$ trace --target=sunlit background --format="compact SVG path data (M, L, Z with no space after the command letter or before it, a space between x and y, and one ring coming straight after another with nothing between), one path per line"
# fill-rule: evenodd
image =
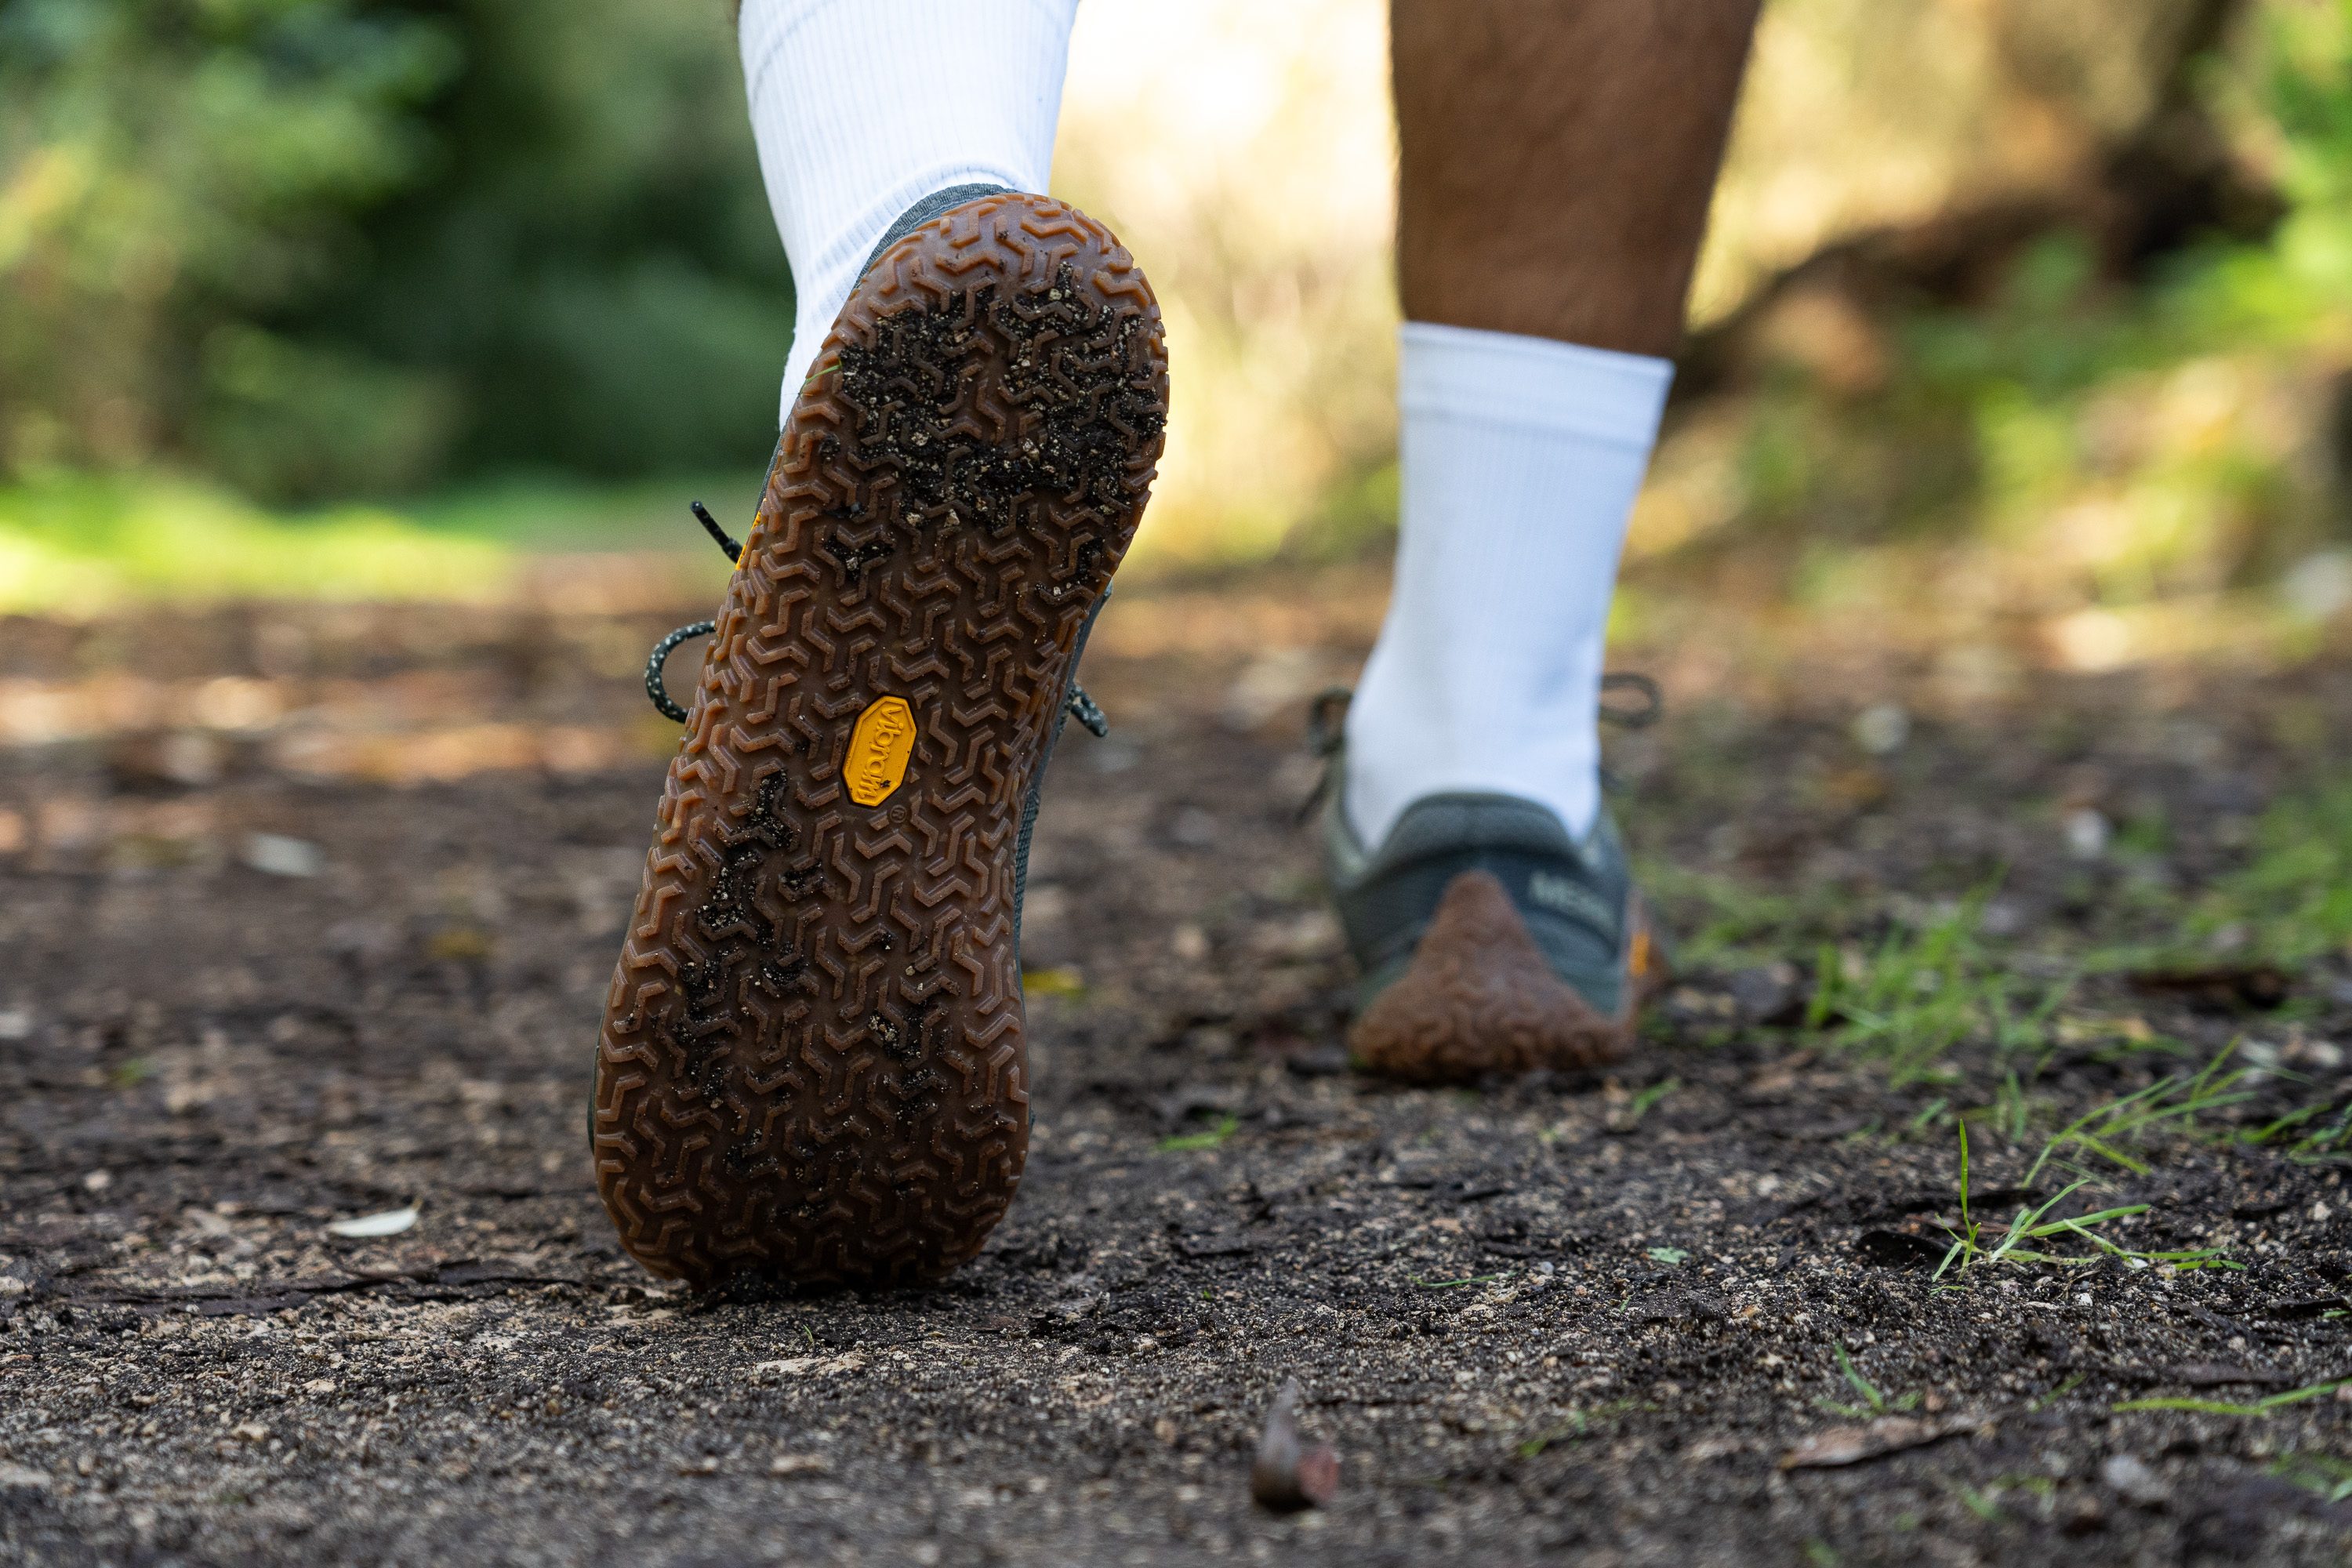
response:
M790 280L761 194L722 0L649 7L625 0L16 0L0 11L0 606L68 614L138 594L483 597L543 591L546 560L585 563L572 583L645 584L592 563L646 553L677 584L705 581L683 502L697 494L740 519L755 495L792 318ZM2352 0L1771 0L1698 283L1678 397L1632 539L1621 632L1664 637L1696 613L1937 642L1958 680L2002 681L2034 657L2090 668L2208 652L2294 658L2344 630L2352 570ZM1148 574L1377 562L1394 524L1391 144L1381 0L1085 0L1075 40L1055 184L1118 227L1151 272L1169 316L1177 407L1161 489L1138 551Z

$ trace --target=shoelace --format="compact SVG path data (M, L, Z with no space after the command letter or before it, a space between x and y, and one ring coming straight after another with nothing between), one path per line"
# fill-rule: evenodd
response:
M1307 742L1310 754L1325 763L1316 785L1297 810L1296 820L1304 823L1327 798L1338 774L1337 758L1344 741L1344 717L1353 697L1351 689L1333 686L1318 693L1310 702L1307 719ZM1665 710L1662 689L1654 679L1637 671L1605 672L1601 680L1600 721L1628 730L1643 730L1657 722ZM1643 700L1637 708L1611 708L1606 700L1612 690L1629 690L1638 693ZM1601 776L1604 786L1614 788L1618 782L1603 769Z
M715 629L715 621L702 620L679 627L662 638L652 650L646 668L645 687L650 701L665 717L683 724L689 717L688 710L668 696L663 674L667 658L680 645L698 637L710 635ZM1071 719L1098 739L1108 736L1108 721L1100 708L1074 679L1064 708ZM698 500L689 504L694 517L732 563L740 564L743 546L730 535Z

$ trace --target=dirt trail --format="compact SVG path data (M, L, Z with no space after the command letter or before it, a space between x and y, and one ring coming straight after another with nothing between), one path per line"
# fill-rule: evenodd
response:
M1971 1217L2005 1221L2064 1182L2028 1169L2053 1129L2242 1038L2272 1070L2201 1125L2224 1131L2345 1099L2352 993L2340 956L2292 975L2283 1007L2256 975L2137 994L2111 977L2075 989L2002 1131L2005 1058L1965 1039L1951 1074L1895 1085L1884 1066L1804 1030L1811 946L1691 963L1635 1058L1610 1079L1403 1091L1349 1076L1339 1046L1349 980L1294 811L1315 780L1296 742L1306 696L1349 669L1370 616L1360 595L1306 619L1234 600L1291 635L1275 653L1222 645L1216 596L1135 595L1087 672L1115 732L1057 761L1031 885L1037 1132L1020 1201L976 1264L932 1292L703 1302L654 1283L621 1257L591 1190L583 1125L592 1035L644 847L666 742L630 672L659 617L548 621L494 610L298 611L0 627L0 1558L39 1563L1700 1563L2341 1562L2352 1403L2329 1392L2252 1415L2114 1407L2153 1397L2244 1405L2352 1374L2352 1203L2337 1164L2217 1135L2156 1144L2072 1207L2148 1205L2102 1231L2135 1251L2223 1247L2239 1269L1992 1265L1931 1278L1960 1207L1953 1106L1971 1108ZM1848 670L1793 668L1785 701L1670 681L1674 717L1617 750L1633 839L1685 932L1751 897L1757 937L1957 898L2008 868L1985 920L2026 1003L2103 931L2152 920L2243 858L2253 815L2322 771L2352 731L2352 669L2182 682L2036 679L2014 704L1917 709L1899 748L1857 746ZM1278 1519L1248 1501L1249 1458L1266 1405L1296 1375L1306 1436L1341 1452L1334 1506ZM2172 825L2162 848L2129 857L2086 843L2084 814ZM415 1205L413 1226L376 1239L336 1237L331 1222Z

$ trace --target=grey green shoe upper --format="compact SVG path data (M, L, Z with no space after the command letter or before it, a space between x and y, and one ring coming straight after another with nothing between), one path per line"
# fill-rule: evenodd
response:
M967 202L1003 193L1010 187L984 182L943 187L918 200L899 215L874 245L860 269L861 278L894 243L928 223Z
M1031 846L1045 779L1067 720L1075 716L1088 731L1101 738L1108 729L1100 710L1076 681L1076 671L1095 625L1112 590L1108 583L1082 626L1072 651L1061 700L1057 702L1053 725L1037 763L1024 803L1017 839L1014 879L1014 930L1016 959L1019 950Z
M1463 871L1484 870L1497 878L1552 971L1604 1017L1618 1017L1626 1000L1633 931L1632 880L1618 832L1605 809L1582 842L1574 840L1551 809L1521 798L1493 793L1449 793L1426 796L1409 806L1377 849L1367 849L1345 817L1341 755L1333 757L1333 784L1327 790L1321 830L1326 874L1346 939L1363 973L1359 1002L1365 1005L1405 972L1448 886Z

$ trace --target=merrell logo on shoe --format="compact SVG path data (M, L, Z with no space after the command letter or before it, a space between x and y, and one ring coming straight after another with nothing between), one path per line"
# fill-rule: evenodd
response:
M1591 921L1604 931L1614 928L1613 913L1599 897L1563 875L1538 870L1530 875L1528 896L1531 902L1558 913Z
M874 702L860 715L853 732L844 770L845 787L853 802L865 806L879 805L902 784L911 755L916 729L909 705L901 697L886 696Z

